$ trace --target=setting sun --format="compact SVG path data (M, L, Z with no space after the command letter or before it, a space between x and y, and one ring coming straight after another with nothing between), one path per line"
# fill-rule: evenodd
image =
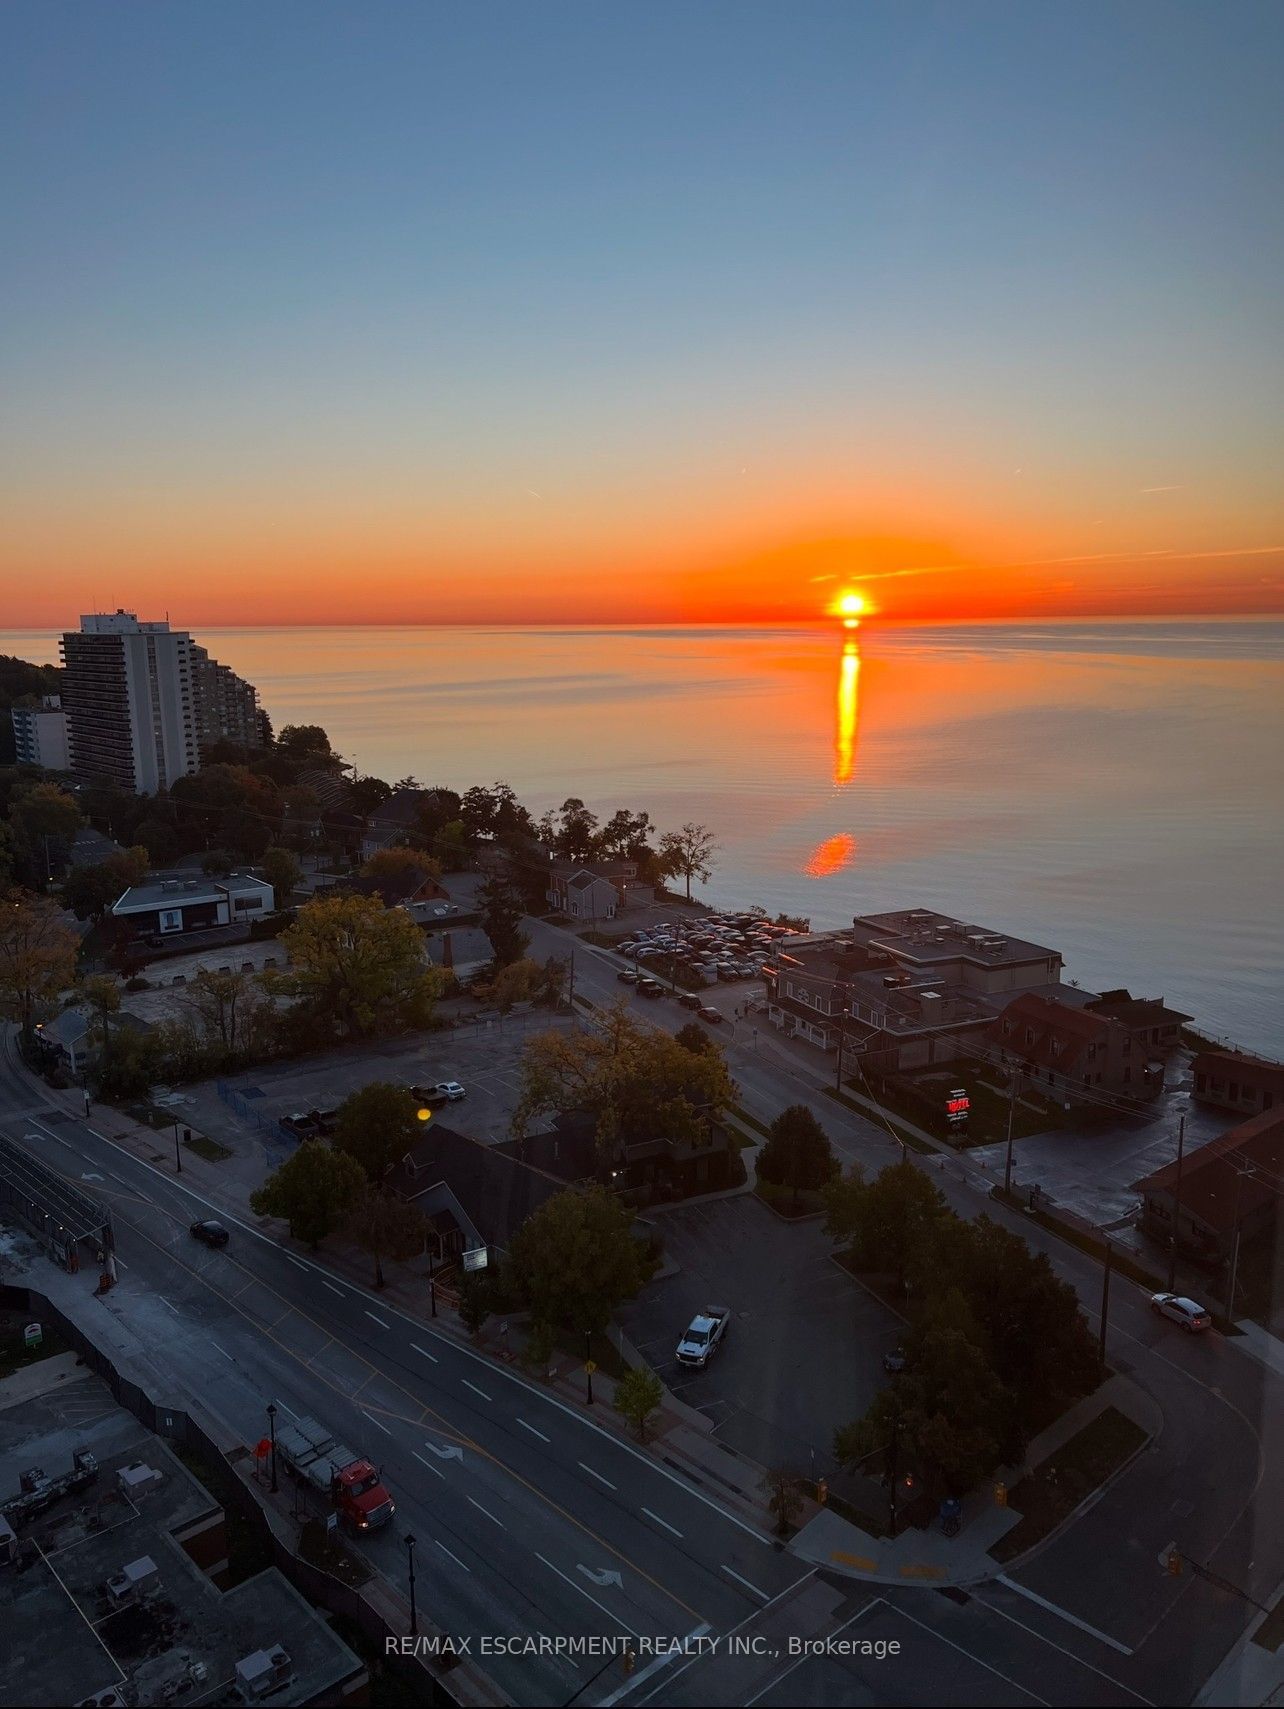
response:
M846 628L854 628L858 626L859 620L868 610L867 602L861 594L853 591L847 591L839 596L831 609L831 613L841 618Z

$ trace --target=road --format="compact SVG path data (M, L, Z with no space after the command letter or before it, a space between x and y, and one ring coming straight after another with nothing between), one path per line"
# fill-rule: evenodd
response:
M1284 1379L1255 1360L1237 1338L1212 1333L1192 1338L1150 1312L1147 1293L1117 1273L1112 1279L1107 1346L1109 1362L1149 1393L1163 1415L1163 1427L1146 1452L1074 1523L1012 1576L1022 1620L1040 1626L1047 1611L1028 1599L1035 1595L1057 1608L1063 1638L1081 1622L1122 1647L1099 1646L1114 1672L1122 1650L1130 1654L1121 1676L1161 1701L1187 1702L1241 1634L1259 1602L1271 1605L1284 1580L1284 1536L1272 1517L1284 1510ZM718 1027L746 1110L766 1122L788 1103L805 1102L818 1115L842 1161L877 1170L901 1154L884 1129L826 1096L831 1064L817 1053L795 1054L760 1027ZM1046 1254L1055 1272L1074 1287L1091 1325L1099 1327L1102 1266L1023 1215L989 1199L990 1177L961 1158L905 1154L931 1176L960 1216L988 1215ZM601 1006L628 990L615 978L621 961L580 941L576 946L576 989ZM1172 1543L1242 1596L1191 1573L1175 1581L1159 1570L1158 1555ZM539 936L538 954L566 953L567 934L543 922L527 922ZM690 1016L663 1000L644 1004L648 1018L676 1029ZM723 986L709 992L726 1013L744 1000L746 986Z
M0 1065L0 1131L30 1147L113 1206L123 1279L102 1305L144 1341L157 1381L208 1403L250 1444L265 1434L267 1400L316 1416L379 1462L400 1506L394 1530L370 1541L371 1558L394 1579L401 1578L401 1536L417 1535L420 1609L455 1637L761 1638L762 1654L655 1655L629 1680L595 1656L496 1656L482 1663L516 1703L883 1702L976 1702L1186 1702L1242 1631L1252 1608L1200 1577L1166 1578L1156 1557L1168 1541L1261 1601L1284 1579L1284 1542L1268 1519L1284 1507L1278 1457L1264 1452L1261 1419L1280 1417L1281 1383L1218 1335L1190 1340L1151 1316L1139 1291L1115 1280L1110 1355L1159 1402L1166 1424L1154 1446L1075 1523L1016 1572L957 1602L929 1589L874 1588L815 1572L667 1467L558 1398L206 1202L183 1181L133 1156L73 1115L9 1058ZM790 1656L788 1639L847 1631L905 1640L899 1657ZM1001 1208L994 1213L1045 1248L1090 1308L1099 1282L1091 1262ZM887 1139L825 1100L840 1150L887 1158ZM211 1253L190 1239L188 1224L213 1210L234 1228L230 1249ZM983 1208L974 1186L947 1174L941 1184L965 1215ZM601 996L619 991L605 957ZM793 1088L772 1082L774 1099L793 1102ZM744 1091L748 1108L767 1114L756 1090Z

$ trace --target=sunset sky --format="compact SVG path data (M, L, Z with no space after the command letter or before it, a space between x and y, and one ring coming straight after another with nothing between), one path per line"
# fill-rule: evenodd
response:
M0 136L6 222L0 269L0 601L6 626L66 626L79 611L124 605L187 623L766 621L814 617L847 585L889 619L1284 610L1284 386L1283 7L1259 3L987 4L972 0L461 4L10 1L0 26Z

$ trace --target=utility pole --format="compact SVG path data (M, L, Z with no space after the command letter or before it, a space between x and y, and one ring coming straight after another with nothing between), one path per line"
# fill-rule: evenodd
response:
M413 1534L407 1533L404 1540L407 1553L410 1611L409 1632L411 1636L418 1636L415 1572L415 1553L416 1540Z
M848 995L845 987L839 987L840 1010L839 1015L839 1031L837 1051L837 1065L835 1091L841 1095L842 1089L844 1052Z
M1108 1238L1105 1243L1105 1253L1103 1275L1098 1354L1100 1367L1104 1368L1106 1356L1106 1346L1110 1280L1112 1261L1112 1247Z
M568 1002L568 1007L573 1011L575 976L575 951L571 949L569 959Z
M1004 1187L1005 1194L1010 1193L1013 1156L1014 1119L1021 1073L1019 1067L1014 1066L1012 1072L1007 1123Z
M1167 1288L1170 1293L1175 1291L1175 1275L1179 1234L1184 1148L1184 1137L1185 1115L1179 1120L1178 1147L1177 1151L1172 1233L1171 1233Z
M175 1142L176 1173L182 1173L183 1166L182 1166L180 1146L180 1125L179 1120L176 1116L174 1124Z
M893 1416L889 1449L889 1528L890 1534L893 1539L897 1536L897 1495L899 1414Z
M1242 1188L1245 1175L1250 1173L1250 1167L1239 1161L1234 1162L1237 1177L1235 1197L1233 1246L1228 1281L1226 1301L1226 1314L1229 1321L1234 1320L1234 1307L1240 1247L1240 1221Z

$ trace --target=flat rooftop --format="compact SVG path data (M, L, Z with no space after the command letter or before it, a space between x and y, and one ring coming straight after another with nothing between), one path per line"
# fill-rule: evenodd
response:
M130 887L117 901L115 908L140 909L214 901L224 895L263 889L266 881L248 874L234 873L213 878L182 873L178 875L159 875L142 884Z
M925 962L964 956L986 965L1062 958L1057 951L1007 933L972 924L930 909L917 908L856 916L852 927L861 941L885 942L897 955Z
M38 1466L51 1480L70 1470L75 1449L88 1449L100 1462L97 1481L78 1493L64 1495L32 1521L15 1523L25 1564L0 1568L0 1704L67 1705L114 1686L139 1705L179 1700L223 1705L242 1701L234 1692L236 1663L252 1652L280 1646L290 1658L293 1679L271 1695L272 1704L305 1704L365 1676L360 1661L274 1567L222 1592L182 1545L182 1536L211 1568L226 1554L218 1503L166 1446L115 1403L106 1385L91 1376L8 1405L0 1383L0 1512L19 1493L21 1473ZM156 1564L155 1579L146 1594L121 1606L109 1599L106 1584L144 1556ZM160 1474L147 1488L127 1493L118 1486L117 1472L141 1464Z

